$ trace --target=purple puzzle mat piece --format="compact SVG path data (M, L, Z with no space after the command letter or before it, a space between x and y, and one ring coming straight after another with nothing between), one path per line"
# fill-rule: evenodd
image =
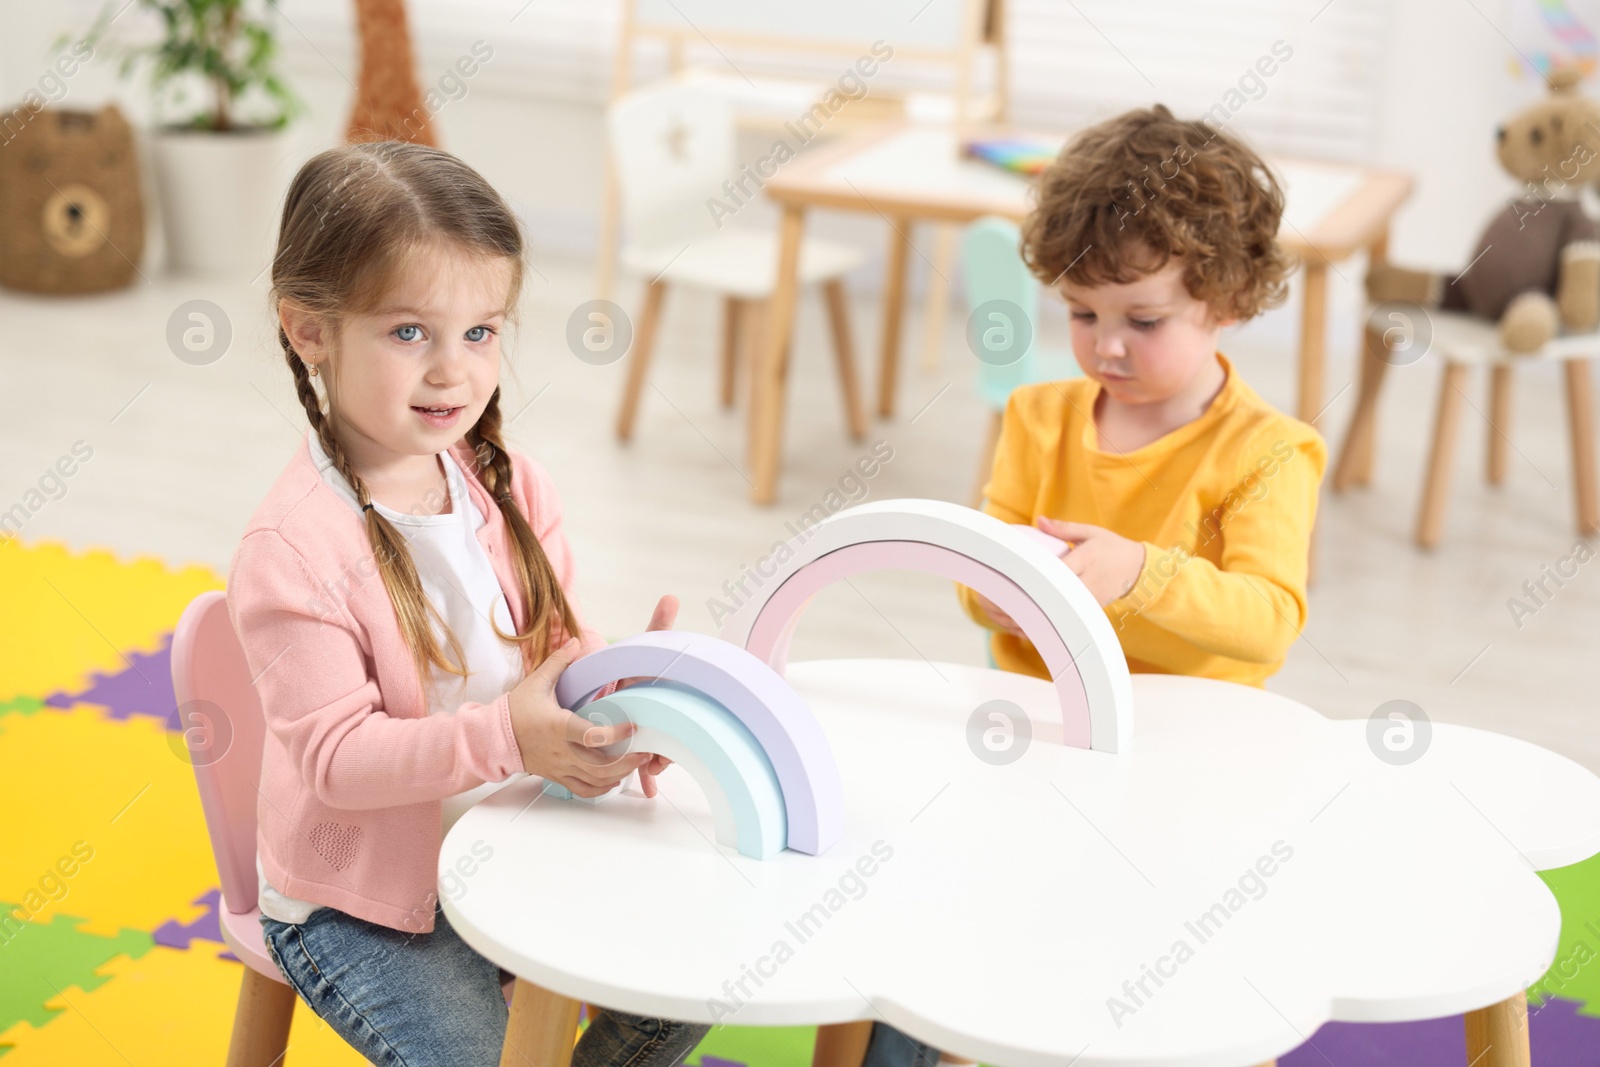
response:
M1279 1059L1280 1067L1407 1067L1459 1067L1467 1062L1463 1018L1459 1016L1403 1023L1360 1024L1337 1022L1324 1025L1302 1046ZM1560 1067L1600 1067L1600 1019L1578 1014L1578 1002L1552 997L1541 1005L1529 1005L1530 1041L1533 1063Z
M192 941L197 938L222 944L224 940L221 933L218 909L220 905L220 888L213 888L191 903L205 907L204 915L189 924L181 924L171 919L153 931L152 937L156 944L177 949L188 949ZM238 957L229 951L220 954L219 958L238 961Z
M171 677L170 648L172 637L170 633L163 637L163 649L153 654L134 652L129 655L130 667L113 674L93 673L93 683L85 690L75 693L58 692L45 699L45 705L57 708L69 708L76 704L93 704L105 707L110 718L126 721L133 714L145 715L161 719L169 730L181 729Z

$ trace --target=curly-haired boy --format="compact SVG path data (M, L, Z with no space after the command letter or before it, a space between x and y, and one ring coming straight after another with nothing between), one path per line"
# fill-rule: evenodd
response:
M1072 348L1085 377L1015 389L1006 408L983 509L1008 522L1033 524L1071 544L1063 559L1106 609L1133 671L1198 675L1258 685L1278 669L1305 622L1308 551L1327 448L1311 426L1276 411L1248 386L1217 348L1220 331L1283 301L1291 264L1275 240L1284 201L1280 186L1260 157L1239 140L1198 121L1182 121L1160 105L1123 114L1075 135L1039 179L1037 205L1023 228L1023 258L1041 281L1060 292L1070 310ZM1001 668L1048 677L1042 659L1008 616L970 588L960 587L962 606L975 621L993 630L990 652Z

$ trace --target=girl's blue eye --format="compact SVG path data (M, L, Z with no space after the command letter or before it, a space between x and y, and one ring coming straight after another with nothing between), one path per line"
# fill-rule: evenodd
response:
M420 331L420 327L414 324L408 324L397 328L393 332L401 341L411 341L419 338L411 337L400 336L403 331L415 330Z
M468 339L475 342L480 342L486 340L489 335L494 332L488 327L484 326L477 326L470 328L467 332ZM481 336L474 337L473 334L481 332Z

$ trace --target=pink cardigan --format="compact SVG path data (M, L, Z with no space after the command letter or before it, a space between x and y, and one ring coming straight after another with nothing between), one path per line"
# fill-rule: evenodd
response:
M428 714L423 688L361 522L349 504L323 481L304 441L250 521L231 563L226 599L263 707L267 724L258 805L258 849L265 876L278 891L399 930L426 933L433 929L440 847L442 798L524 769L512 729L507 694L488 704L464 703L452 713ZM513 495L534 529L570 599L575 564L561 529L561 504L551 480L539 463L513 452ZM505 519L475 474L472 451L464 441L451 448L486 523L478 532L520 631L528 611L518 592ZM580 625L583 653L605 646L597 631Z

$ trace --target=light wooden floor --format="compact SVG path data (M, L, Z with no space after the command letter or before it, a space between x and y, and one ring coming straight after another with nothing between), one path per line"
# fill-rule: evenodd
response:
M1600 561L1591 562L1519 629L1506 602L1574 546L1563 408L1553 372L1533 367L1518 378L1510 483L1492 492L1481 481L1485 421L1468 409L1450 519L1442 548L1425 556L1409 544L1426 437L1432 419L1438 368L1429 361L1391 373L1382 414L1378 471L1373 488L1341 499L1325 494L1310 624L1271 687L1336 717L1364 717L1388 699L1409 698L1433 717L1521 735L1600 770ZM158 276L109 297L41 300L0 291L0 373L6 403L0 430L0 508L7 509L78 439L93 447L94 455L24 527L22 536L225 569L242 526L307 430L266 318L265 284L218 284ZM515 380L504 374L512 442L546 464L563 492L585 613L610 637L642 629L658 594L673 591L684 601L680 628L715 632L707 600L790 532L785 528L839 483L866 448L845 438L819 297L801 305L780 502L762 509L747 502L742 419L717 404L714 372L721 315L712 297L672 292L634 445L621 449L611 434L623 366L587 366L564 347L566 315L588 296L589 264L542 261L527 282L523 334L515 343ZM874 423L868 438L888 441L895 456L869 484L870 498L921 496L966 500L986 414L975 395L958 312L952 313L942 368L924 372L915 354L919 330L911 327L898 418ZM794 656L874 655L982 663L981 637L960 612L948 582L920 575L880 573L832 587L816 600L795 640ZM167 318L178 304L198 296L224 307L235 331L228 355L207 367L175 359L165 341ZM1224 346L1251 384L1280 407L1291 402L1290 352L1281 329L1247 332ZM857 353L873 353L878 326L874 303L861 298L854 306ZM1353 389L1336 399L1321 424L1335 449L1343 437ZM1343 349L1331 353L1327 396L1340 394L1355 366Z

